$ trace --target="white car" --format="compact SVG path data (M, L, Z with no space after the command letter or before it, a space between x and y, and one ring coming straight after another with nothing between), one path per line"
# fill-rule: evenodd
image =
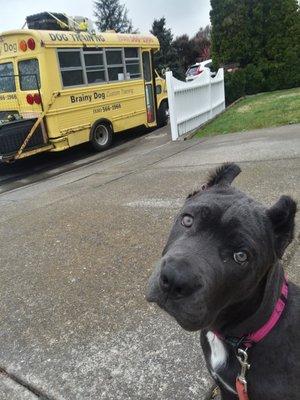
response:
M208 59L210 60L206 60L199 63L196 63L190 66L187 71L186 74L186 80L187 82L192 81L198 77L203 72L205 68L209 68L209 70L212 66L212 59ZM216 73L211 71L211 76L215 76L217 74Z

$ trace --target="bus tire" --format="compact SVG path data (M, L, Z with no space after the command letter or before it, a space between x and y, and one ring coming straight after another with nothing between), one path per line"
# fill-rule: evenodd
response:
M92 127L91 134L90 143L94 150L98 151L102 151L107 149L111 146L113 139L113 130L110 124L104 121L102 121L97 123Z
M157 123L158 127L162 127L167 125L168 124L169 116L169 108L168 103L166 100L161 103L159 108L158 110L158 114Z

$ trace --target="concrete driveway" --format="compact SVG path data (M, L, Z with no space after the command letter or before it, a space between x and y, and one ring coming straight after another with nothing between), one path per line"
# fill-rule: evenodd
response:
M204 367L200 349L198 335L185 332L172 320L156 308L147 304L144 298L145 286L153 264L159 257L174 216L188 193L203 182L208 170L225 161L238 161L244 172L236 179L236 185L266 204L271 204L284 192L299 200L300 164L300 125L174 143L170 143L167 129L160 130L131 142L131 147L109 159L98 160L76 169L0 195L0 255L1 259L0 278L0 399L15 400L38 399L73 400L86 399L123 400L128 399L201 400L210 382ZM290 248L285 260L290 276L300 284L299 254L295 242Z

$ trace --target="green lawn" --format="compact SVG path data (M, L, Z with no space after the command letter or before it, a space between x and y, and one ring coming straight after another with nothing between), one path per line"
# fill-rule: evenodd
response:
M300 123L300 88L285 90L259 94L245 98L230 108L221 115L198 131L196 135L198 137L236 132L290 124Z

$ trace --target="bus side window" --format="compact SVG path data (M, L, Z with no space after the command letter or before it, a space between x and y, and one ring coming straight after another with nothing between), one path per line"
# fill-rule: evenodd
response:
M103 52L95 49L85 49L84 52L85 67L87 78L87 82L88 84L95 83L101 83L106 81L104 61Z
M122 49L118 49L110 48L105 50L107 64L108 72L108 77L109 81L113 81L124 80L125 77L124 72L122 54Z
M125 48L124 51L125 59L126 75L126 79L134 79L141 78L141 70L140 66L139 49L137 48Z
M40 88L40 81L39 64L37 59L31 59L29 60L19 61L18 64L19 76L20 84L20 88L22 91L35 90L39 88Z
M140 52L140 48L94 48L74 49L57 49L63 87L83 85L96 84L134 79L140 79L142 76L141 69Z
M80 85L84 84L83 69L81 58L81 54L80 50L58 50L58 56L59 60L62 79L63 87Z

